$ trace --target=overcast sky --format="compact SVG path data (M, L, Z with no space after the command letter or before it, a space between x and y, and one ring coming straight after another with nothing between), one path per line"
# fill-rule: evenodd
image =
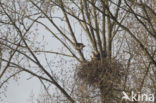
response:
M23 73L19 76L21 77L18 81L12 80L10 80L8 86L5 100L6 102L7 103L33 103L30 101L32 94L34 94L36 98L37 98L40 92L41 92L41 88L40 81L38 79L34 78L29 79L30 75L26 73ZM38 32L39 37L37 38L39 41L46 42L48 44L44 47L48 50L56 50L62 46L60 44L56 39L52 38L52 37L42 26L38 26L39 31ZM44 66L43 56L39 57L38 58ZM48 25L49 22L45 23ZM44 41L43 40L43 34L44 36ZM49 55L51 56L52 55L50 54L46 54ZM55 58L51 58L53 59ZM53 57L53 54L52 56Z
M13 80L10 80L8 86L5 99L6 103L31 103L30 99L33 92L33 95L34 93L37 98L38 96L41 91L41 87L40 82L39 80L34 78L27 80L30 76L28 74L24 73L21 73L23 74L19 76L21 77L17 82ZM61 48L64 47L55 39L54 38L50 33L46 31L44 27L39 25L38 28L38 36L40 37L36 38L40 41L48 43L45 45L46 50L51 50L56 51ZM76 33L76 37L78 40L78 42L82 42L87 46L84 48L84 52L88 53L91 52L92 47L91 49L87 42L86 38L87 39L80 29L79 28L77 24L73 21L72 24L74 29L74 33ZM53 54L47 54L47 56L53 60L56 60L56 58L54 58ZM44 66L43 56L39 57L38 58ZM48 21L44 21L44 24L49 25L47 26L51 27L50 23ZM63 22L56 21L57 23L62 25L63 27L67 27L66 26L65 24L61 24ZM85 54L85 57L89 58L91 56L89 55ZM52 31L55 32L56 32L55 29L51 28ZM43 40L42 36L43 37L44 35L44 40ZM59 75L58 76L58 78L61 78ZM58 12L57 14L59 15ZM53 68L56 69L58 68Z
M32 78L34 79L27 80L28 76L26 79L26 75L24 76L25 75L21 75L25 77L21 78L22 79L18 80L18 82L12 81L11 80L8 86L7 93L7 98L6 96L7 102L8 103L31 103L30 101L32 93L37 95L34 96L37 96L40 92L40 88L41 86L38 80L39 79Z

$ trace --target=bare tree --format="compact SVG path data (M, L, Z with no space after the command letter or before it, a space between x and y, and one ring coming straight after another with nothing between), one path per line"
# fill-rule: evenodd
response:
M54 85L59 91L59 98L57 102L61 101L75 103L75 102L92 103L99 102L103 103L122 102L119 93L121 94L123 90L129 92L132 90L141 92L150 89L150 92L155 92L156 68L156 17L155 0L148 1L144 0L115 0L117 1L109 0L38 0L32 1L34 0L0 0L0 15L1 17L0 22L1 26L0 35L0 52L4 55L0 55L2 63L0 66L0 80L1 78L0 87L3 87L9 79L23 72L25 72L39 79L45 90L48 95L43 95L47 98L55 98L55 96L49 93L48 85ZM72 62L76 62L78 63L73 70L78 78L76 82L72 81L73 85L68 86L69 89L65 88L64 85L68 81L64 78L60 84L51 72L53 71L49 63L51 59L45 56L46 65L51 69L49 70L42 62L38 56L44 55L48 53L49 55L54 54L72 58ZM40 41L34 40L41 35L47 36L49 35L59 41L63 47L65 52L52 51L41 47L41 46L47 46ZM35 29L37 25L44 27L44 30L48 32L48 34L39 34ZM43 100L38 100L38 102L47 102ZM65 98L62 101L62 93ZM66 69L62 70L66 72Z

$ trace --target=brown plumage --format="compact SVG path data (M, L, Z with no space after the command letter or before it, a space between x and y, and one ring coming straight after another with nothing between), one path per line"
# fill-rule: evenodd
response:
M86 46L84 44L80 43L75 43L75 47L77 50L81 50Z
M93 59L100 60L100 54L97 52L92 52L92 59L95 60Z

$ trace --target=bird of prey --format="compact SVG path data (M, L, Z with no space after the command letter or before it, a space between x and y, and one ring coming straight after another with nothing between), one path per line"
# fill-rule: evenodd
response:
M75 47L77 50L81 50L86 46L84 44L80 43L75 43Z
M92 57L90 57L94 60L100 60L100 54L97 52L92 52Z
M107 56L107 55L106 51L102 51L102 55L105 59Z

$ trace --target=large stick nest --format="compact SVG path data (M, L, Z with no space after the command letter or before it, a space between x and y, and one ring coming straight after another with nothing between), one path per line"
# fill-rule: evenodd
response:
M76 69L76 79L83 82L84 83L89 84L87 85L91 85L95 87L105 86L107 87L111 85L112 83L115 84L120 84L121 80L121 77L122 79L124 73L123 68L123 66L118 62L114 59L114 61L112 58L111 63L106 57L101 64L101 61L99 60L94 60L88 61L84 63L79 64Z

